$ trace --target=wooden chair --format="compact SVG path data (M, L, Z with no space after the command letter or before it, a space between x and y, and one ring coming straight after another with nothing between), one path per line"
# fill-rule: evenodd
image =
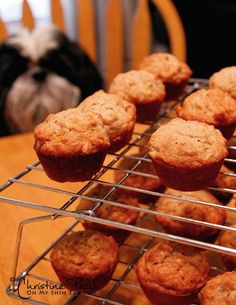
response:
M123 26L124 26L121 0L108 0L106 10L105 23L106 23L104 35L105 35L105 55L104 59L105 63L105 79L108 85L115 75L123 71L124 63L124 35ZM130 69L135 69L138 65L143 57L150 54L152 39L151 18L148 5L148 0L137 0L136 10L131 24L132 30L130 57L131 57ZM170 43L170 49L173 54L181 60L186 61L186 46L185 35L182 23L177 11L171 0L151 0L161 15L166 27ZM78 0L77 11L78 41L87 52L92 60L97 64L98 58L96 43L96 27L95 18L96 12L93 4L93 0ZM66 31L65 23L65 19L62 6L60 0L51 0L51 20L61 31ZM27 0L24 0L22 8L22 24L27 28L32 29L36 26L33 15ZM8 33L7 29L4 23L0 19L0 41L6 38Z

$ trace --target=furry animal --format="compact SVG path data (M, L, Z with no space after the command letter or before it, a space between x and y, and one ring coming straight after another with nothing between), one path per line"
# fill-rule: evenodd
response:
M40 27L31 32L25 29L15 35L10 37L0 45L0 135L5 135L13 133L32 131L34 127L46 118L49 113L55 113L71 107L75 107L85 98L103 87L103 83L102 78L96 67L79 45L69 40L66 35L58 31L53 25L44 27Z

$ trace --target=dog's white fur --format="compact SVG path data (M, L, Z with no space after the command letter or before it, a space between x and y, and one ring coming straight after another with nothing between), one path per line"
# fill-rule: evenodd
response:
M66 79L54 74L48 75L46 81L39 86L32 78L30 73L26 73L16 79L8 95L5 110L5 116L9 123L9 127L12 133L25 132L33 130L35 126L42 122L49 113L55 113L68 108L76 107L80 98L80 92L79 88L72 85Z
M52 50L57 48L58 46L57 42L54 37L55 27L52 25L48 25L44 26L37 28L31 32L27 29L22 30L15 36L9 37L8 44L13 46L20 50L21 55L30 58L33 62L37 62L47 51Z

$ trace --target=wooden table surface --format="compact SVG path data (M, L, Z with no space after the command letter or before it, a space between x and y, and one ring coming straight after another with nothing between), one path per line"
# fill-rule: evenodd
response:
M0 305L21 304L27 304L9 297L5 293L6 288L9 284L12 271L13 258L17 229L20 221L27 218L45 215L45 212L8 204L0 201L0 213L1 217L0 228L0 238L1 242L0 251ZM37 158L33 148L33 138L32 134L19 135L0 138L0 185L6 182L7 178L13 177L26 167L26 165L32 164ZM61 232L72 223L72 219L63 218L63 221L58 220L55 227L52 221L36 223L25 228L21 254L19 264L20 268L26 267L29 263L51 243L53 239L60 235ZM29 202L42 203L49 206L60 207L62 202L62 195L50 194L31 188L26 189L21 186L11 186L0 194L1 196L11 198L24 200ZM40 183L54 186L57 184L48 179L44 173L34 171L34 175L29 178ZM78 190L78 184L74 186L70 184L62 184L66 189L73 191ZM52 303L49 297L48 304L61 304L56 302L56 298ZM66 199L63 195L63 202Z

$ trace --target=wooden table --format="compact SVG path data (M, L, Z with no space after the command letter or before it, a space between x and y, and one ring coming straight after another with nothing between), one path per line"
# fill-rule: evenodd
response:
M34 217L47 214L37 210L33 210L19 206L11 205L0 201L0 213L1 217L0 228L0 238L1 242L0 251L0 304L4 305L17 304L27 304L20 301L12 299L5 294L6 287L8 286L12 270L13 257L18 223L22 220L26 218ZM33 149L33 144L34 140L32 134L19 135L0 138L0 186L9 178L16 175L28 165L38 159ZM21 259L19 263L20 267L25 267L45 248L49 245L52 240L51 237L55 238L63 231L66 226L73 221L64 217L63 221L58 220L55 227L52 222L37 223L25 228L23 243L23 250L21 253ZM15 187L11 186L7 190L2 192L1 196L25 200L29 202L44 203L55 207L59 207L57 201L59 195L54 194L49 198L41 191L30 188L27 190L22 189L22 187ZM40 183L55 186L54 182L47 179L45 175L39 175L36 171L37 179L37 183ZM74 191L78 188L78 184L74 186L64 184L68 190ZM48 232L50 232L50 238L48 238ZM52 305L49 298L48 302Z
M21 219L32 216L32 212L25 208L19 208L0 202L0 213L1 217L0 232L1 243L0 252L0 271L1 275L0 280L0 299L2 304L23 304L22 302L18 302L6 296L5 291L6 288L9 283L10 273L11 275L12 260L14 248L17 226L18 223ZM33 139L32 134L25 134L27 135L13 136L0 138L0 173L1 171L0 180L1 186L8 178L13 176L19 172L23 168L25 164L28 164L36 159L36 155L32 149Z

